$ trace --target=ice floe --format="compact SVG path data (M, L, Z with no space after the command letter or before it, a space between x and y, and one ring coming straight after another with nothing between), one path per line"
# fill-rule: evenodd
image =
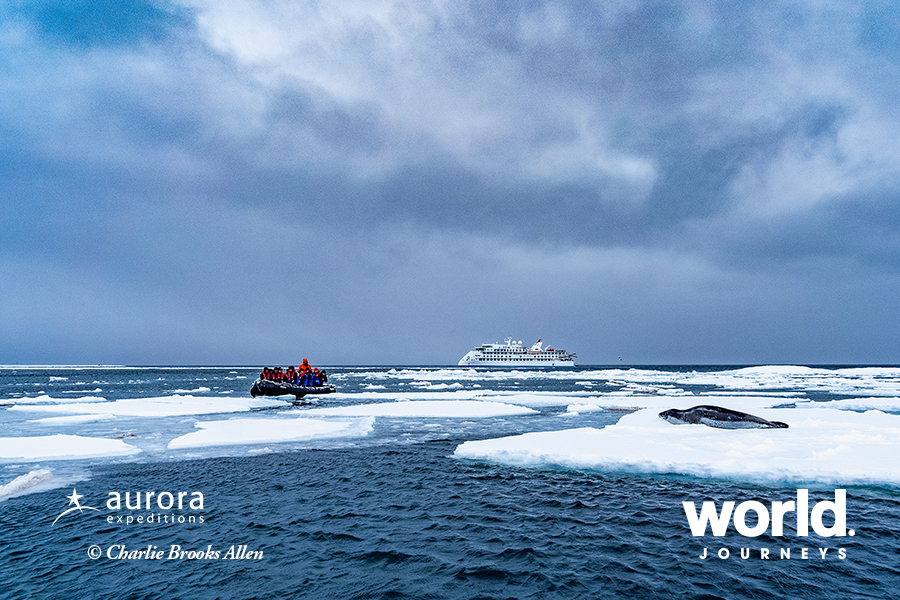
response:
M502 438L466 442L457 447L454 456L516 465L646 473L677 474L768 482L816 482L840 484L900 484L900 417L877 411L859 413L823 408L813 411L799 411L792 409L761 409L753 413L764 418L789 422L789 429L722 430L700 425L673 425L661 420L655 407L625 415L615 424L602 429L584 428L532 433Z
M0 486L0 499L2 499L18 495L30 490L35 487L52 479L53 475L51 471L46 469L38 469L17 477L7 484Z
M878 410L886 412L900 412L900 397L874 397L872 398L860 398L833 400L819 402L797 403L797 408L833 408L852 411L859 411Z
M99 413L95 414L77 415L55 417L51 417L29 420L30 423L37 423L50 426L57 426L78 425L106 421L115 419L116 415L104 413Z
M212 390L208 387L203 386L189 390L183 389L177 389L172 391L173 394L186 395L184 394L203 393L209 392Z
M196 426L199 430L173 439L168 445L168 449L177 449L246 444L303 441L320 438L355 437L367 435L372 429L373 418L364 418L347 420L325 419L315 419L303 417L290 418L238 418L227 420L198 422Z
M45 394L40 396L30 397L23 397L3 402L9 402L15 405L33 405L56 404L89 403L106 402L106 398L95 396L85 396L77 398L73 398L59 399ZM60 393L70 393L64 391Z
M489 402L522 405L531 407L564 406L571 402L573 398L587 398L596 394L588 391L560 392L489 391L476 389L462 390L457 389L443 392L429 391L414 391L392 392L364 391L352 394L343 394L339 392L329 396L329 400L358 402L362 400L368 401L372 404L389 403L399 401L405 402L414 401L432 401L443 402L471 400L477 402Z
M6 437L0 439L0 460L68 460L86 458L116 456L125 456L141 452L141 450L117 439L96 438L77 435L57 434L48 436Z
M413 401L355 405L338 407L309 409L304 411L305 414L319 416L425 417L440 418L469 418L537 414L535 410L527 407L497 402L487 402L464 400L447 400L445 401Z
M163 397L124 399L107 402L90 402L78 403L60 402L52 404L16 404L7 409L11 411L23 411L64 414L99 414L125 416L155 417L244 412L259 408L282 407L291 406L288 402L271 398L200 397L175 395Z
M474 382L520 382L524 384L536 380L571 381L573 385L587 387L591 384L621 386L624 393L638 385L659 388L661 393L674 394L678 386L705 386L735 393L761 392L784 393L807 391L819 391L852 395L879 396L900 396L900 367L821 368L785 365L769 365L719 370L669 370L638 368L608 368L548 371L538 370L480 370L468 368L418 369L393 369L385 371L360 370L339 375L341 379L355 379L405 381L412 385L425 388L442 382L467 383L472 387Z
M671 408L686 409L696 405L707 404L719 405L745 412L766 408L770 408L787 404L814 404L805 399L788 399L778 396L744 395L717 396L713 398L706 398L699 396L681 397L675 398L667 396L653 395L639 396L635 395L623 396L612 394L587 398L577 403L570 404L566 411L579 413L605 409L618 410L627 409L633 411L645 408L666 409Z

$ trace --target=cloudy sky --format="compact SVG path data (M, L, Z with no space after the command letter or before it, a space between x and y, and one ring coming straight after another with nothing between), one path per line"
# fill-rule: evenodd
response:
M577 351L581 364L899 363L900 347L900 8L890 0L833 3L808 0L765 2L524 1L272 0L12 0L0 9L0 364L286 364L307 356L315 364L453 364L477 343L513 338Z

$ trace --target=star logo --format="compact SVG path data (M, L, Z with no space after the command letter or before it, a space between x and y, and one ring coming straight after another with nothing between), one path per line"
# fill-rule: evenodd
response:
M80 504L79 499L85 496L79 495L74 487L71 495L65 497L69 499L69 503L70 507L58 516L53 522L52 527L60 518L73 511L77 510L81 513L83 513L85 509L90 510L99 511L99 509L93 507L82 505Z

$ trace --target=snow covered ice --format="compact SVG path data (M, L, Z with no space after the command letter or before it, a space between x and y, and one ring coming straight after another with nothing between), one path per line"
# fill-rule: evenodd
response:
M308 414L323 416L351 416L418 417L472 418L532 414L538 412L533 409L501 402L488 402L457 400L433 400L431 401L412 401L355 405L351 406L313 409L304 412Z
M110 457L130 455L141 451L119 439L106 439L64 434L58 434L47 436L6 437L0 439L0 460L60 460L99 457Z
M602 429L580 428L549 432L538 432L496 439L464 442L455 450L456 457L528 466L688 475L734 479L743 481L854 484L900 484L900 417L877 411L859 413L823 408L813 411L766 409L753 412L764 419L789 421L789 429L718 429L700 425L673 425L661 420L655 407L625 415L615 424Z
M197 426L199 430L174 439L168 444L168 448L173 449L245 444L302 441L321 438L364 436L372 430L372 419L338 420L327 420L298 417L289 419L281 418L260 418L252 419L244 418L216 421L197 422Z
M20 476L16 478L8 484L0 486L0 499L12 497L34 488L54 478L51 471L47 469L39 469Z
M186 415L193 415L249 411L255 408L261 408L281 406L289 406L286 401L270 398L197 397L189 395L177 395L151 398L121 399L110 402L106 401L77 402L63 401L36 405L18 403L7 410L40 413L83 414L88 415L93 414L152 417Z

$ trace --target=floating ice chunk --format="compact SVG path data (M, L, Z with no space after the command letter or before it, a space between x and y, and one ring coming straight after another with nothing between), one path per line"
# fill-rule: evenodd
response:
M848 395L871 396L900 396L900 382L878 382L872 381L870 382L854 382L853 388L849 387L839 390L839 392Z
M886 412L900 412L900 397L890 398L875 397L871 398L845 399L827 401L811 402L796 405L799 408L829 408L852 411L859 411L878 410Z
M373 419L327 420L300 417L291 419L277 418L242 418L219 421L197 422L199 430L174 439L168 445L169 449L195 448L200 447L295 441L302 441L321 438L348 437L358 437L367 435L372 429Z
M745 412L782 405L786 403L785 397L773 396L742 395L732 396L718 396L707 403L699 396L683 397L676 397L661 395L623 395L615 393L609 393L599 396L590 396L581 404L587 404L608 410L622 409L623 405L627 405L628 410L632 411L644 408L650 408L662 410L671 408L686 409L699 404L714 404ZM792 403L799 400L792 399L786 402Z
M115 414L99 414L77 415L68 416L52 417L30 420L29 422L50 426L67 425L73 425L98 422L115 419Z
M106 456L125 456L141 452L142 451L120 440L101 438L94 438L75 435L57 434L50 436L18 437L0 438L0 460L64 460Z
M356 405L339 407L310 409L303 413L318 416L360 416L403 417L464 418L490 417L532 414L538 412L530 408L498 402L485 402L469 400L451 400L447 401L414 401Z
M580 403L578 404L572 404L567 407L567 413L580 414L580 413L604 411L605 408L593 403Z
M87 396L76 398L70 398L60 399L54 398L48 395L40 395L42 396L19 398L12 401L15 405L54 404L89 403L106 402L106 398L94 396ZM70 393L68 392L60 392L63 393Z
M458 382L454 382L456 383L450 384L444 383L427 385L426 389L434 391L454 389L461 389L465 386Z
M781 392L768 390L762 391L734 390L720 391L715 390L711 391L704 391L703 396L763 396L789 398L799 398L804 396L804 392L798 391Z
M36 412L74 414L108 414L122 416L134 416L157 417L239 412L245 412L255 408L280 407L290 406L290 403L272 398L257 398L199 397L175 395L165 397L125 399L108 402L78 403L65 403L41 405L15 405L7 409Z
M9 483L0 487L0 498L4 498L21 494L27 490L47 481L53 478L52 471L45 469L41 469L27 473L16 478Z
M561 406L569 404L572 400L572 396L584 396L589 393L583 391L576 393L537 393L509 392L492 395L482 392L483 396L479 399L486 401L512 404L530 407L542 407Z
M456 457L536 467L553 466L581 469L654 473L672 473L750 481L779 482L818 482L840 484L900 484L900 417L876 411L856 413L823 408L816 411L799 412L791 409L768 409L753 413L769 420L781 420L789 423L790 429L722 430L699 425L672 425L661 420L656 409L644 410L622 417L617 424L602 429L584 428L553 432L531 433L504 438L466 442L456 448Z
M785 376L789 377L819 375L834 373L831 371L804 366L786 365L762 365L742 368L731 371L731 373L741 376L754 377L770 377L774 375L781 377Z
M341 401L345 400L357 402L361 400L368 400L374 402L381 402L403 400L437 400L435 401L482 399L486 392L474 390L460 390L438 391L410 390L391 392L383 392L375 389L352 393L338 393L328 395L329 399Z

